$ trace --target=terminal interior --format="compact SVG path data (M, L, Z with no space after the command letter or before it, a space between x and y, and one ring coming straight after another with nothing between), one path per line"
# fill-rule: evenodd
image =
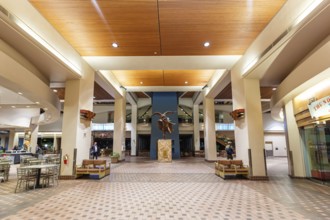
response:
M226 1L163 0L133 1L94 0L88 1L0 0L0 219L9 219L330 219L330 71L329 67L330 45L330 0Z

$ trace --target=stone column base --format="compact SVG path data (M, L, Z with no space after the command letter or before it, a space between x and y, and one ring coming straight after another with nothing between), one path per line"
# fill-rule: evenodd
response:
M162 139L158 140L158 162L172 162L172 140L170 139Z

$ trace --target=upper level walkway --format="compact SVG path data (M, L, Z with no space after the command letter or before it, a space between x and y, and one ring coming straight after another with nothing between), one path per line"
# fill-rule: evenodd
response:
M305 179L292 179L287 176L286 158L268 158L268 172L270 176L270 181L252 181L241 179L224 180L214 175L214 164L206 162L201 158L188 158L174 161L170 163L160 163L143 158L127 158L126 162L112 165L111 175L99 180L82 179L72 180L61 180L58 187L32 190L14 194L16 182L16 171L14 165L11 170L11 174L8 182L0 183L0 219L122 219L148 219L152 220L159 219L225 219L229 220L236 219L279 219L283 220L292 219L300 220L305 219L330 219L330 190L329 186L318 184Z

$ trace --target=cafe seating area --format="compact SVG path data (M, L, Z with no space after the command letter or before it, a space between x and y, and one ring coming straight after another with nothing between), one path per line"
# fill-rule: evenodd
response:
M60 159L58 155L44 155L38 158L30 156L25 156L21 158L20 164L17 168L17 183L15 189L15 193L19 191L52 186L58 186L58 180L60 164Z

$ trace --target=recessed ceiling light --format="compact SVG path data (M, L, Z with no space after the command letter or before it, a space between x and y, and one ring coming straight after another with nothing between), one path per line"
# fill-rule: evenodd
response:
M203 45L205 46L203 47L209 47L210 45L210 43L209 42L205 42Z
M274 91L278 88L272 88L273 92Z
M26 106L26 108L30 108L30 106Z
M112 47L117 48L120 46L115 42L113 44L112 42Z
M59 91L57 89L53 89L53 93L54 91L55 93Z
M39 104L41 103L37 101L37 102L34 103Z
M19 96L20 95L24 94L22 92L18 92Z
M16 108L16 106L11 106L12 108Z

